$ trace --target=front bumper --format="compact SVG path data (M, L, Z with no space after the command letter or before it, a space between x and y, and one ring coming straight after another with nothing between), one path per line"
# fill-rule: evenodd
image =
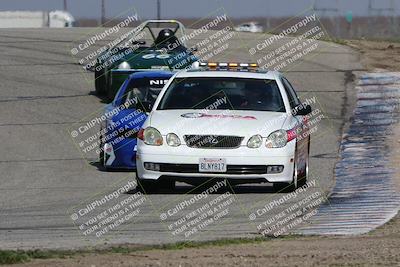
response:
M137 170L138 177L142 179L147 179L156 180L162 177L176 177L178 181L183 178L192 179L207 177L212 178L218 178L235 179L244 181L249 180L257 180L267 182L291 182L293 177L294 142L290 142L286 147L275 149L268 149L264 147L257 149L252 149L242 146L235 149L205 149L191 148L184 145L174 148L164 146L158 147L148 146L139 141L139 150L136 156ZM225 158L227 166L227 173L209 173L199 172L197 167L199 163L200 158ZM285 167L281 173L267 173L266 167L270 165L281 165ZM148 170L144 168L144 162L158 163L160 166L160 171Z
M120 142L116 145L113 146L111 143L107 143L104 145L105 157L104 163L105 167L112 169L136 169L136 147L137 143L136 139L125 139Z

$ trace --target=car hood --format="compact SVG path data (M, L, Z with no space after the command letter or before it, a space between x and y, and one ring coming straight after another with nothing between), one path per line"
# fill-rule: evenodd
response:
M193 62L197 61L197 58L193 54L186 52L186 50L175 50L164 53L160 50L147 49L143 51L136 51L125 56L119 63L123 61L127 61L132 69L152 69L150 68L162 69L162 67L171 68L181 69L189 65Z
M144 113L139 112L134 109L122 109L118 111L117 110L112 104L108 104L105 108L105 114L112 114L114 115L110 117L109 121L112 121L113 126L117 128L132 129L139 130L145 121L147 117L148 116Z
M207 135L229 135L249 137L256 134L266 137L272 132L283 127L287 117L285 113L276 112L256 111L219 110L211 110L207 111L197 110L156 110L151 113L148 125L157 128L163 136L172 132L181 137L186 134Z

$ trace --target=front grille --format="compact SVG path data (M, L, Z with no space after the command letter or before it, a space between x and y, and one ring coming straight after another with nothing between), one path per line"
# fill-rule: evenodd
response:
M240 146L242 141L244 137L235 136L215 135L184 135L184 139L188 147L197 148L236 148Z
M217 173L220 174L266 174L267 172L267 166L265 165L227 165L227 172L223 173ZM197 164L177 164L163 163L159 163L160 167L160 172L164 172L185 173L200 173L199 170L199 165Z

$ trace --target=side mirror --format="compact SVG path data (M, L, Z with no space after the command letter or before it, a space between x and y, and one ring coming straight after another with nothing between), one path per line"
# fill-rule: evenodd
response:
M294 108L293 113L294 116L298 115L302 116L310 114L312 111L312 110L311 106L306 104L306 105L301 104L299 105L298 106Z
M190 49L191 52L197 52L198 51L198 47L196 46L192 47Z

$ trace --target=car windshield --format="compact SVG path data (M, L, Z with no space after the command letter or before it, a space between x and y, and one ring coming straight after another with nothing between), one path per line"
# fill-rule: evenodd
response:
M141 103L145 102L149 103L153 105L162 88L164 84L168 79L160 78L154 78L152 79L140 79L132 80L125 91L124 95L122 95L121 104L128 104L127 106L130 108L137 108L133 103Z
M140 44L137 42L142 41L141 47L159 49L160 44L167 42L171 43L176 42L180 44L177 40L182 38L184 34L184 30L181 25L183 25L175 21L147 21L136 28L129 34L118 43L115 45L119 48L125 48Z
M182 109L196 109L245 110L266 111L285 112L283 101L280 92L279 88L275 80L270 80L243 78L209 77L202 77L200 78L178 78L174 80L167 90L159 104L157 109L161 110Z

